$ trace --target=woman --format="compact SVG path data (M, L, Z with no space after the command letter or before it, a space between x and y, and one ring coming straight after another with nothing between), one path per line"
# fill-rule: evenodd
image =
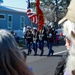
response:
M24 58L23 54L18 48L18 46L12 34L5 30L1 29L0 32L0 75L34 75L32 73L28 68L24 60Z

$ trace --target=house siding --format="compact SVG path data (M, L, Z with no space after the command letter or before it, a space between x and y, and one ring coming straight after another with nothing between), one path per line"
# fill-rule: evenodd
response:
M16 30L21 29L20 24L20 20L21 16L24 16L25 18L24 24L29 25L31 25L31 22L28 17L26 13L20 13L16 12L18 13L6 11L0 11L0 14L5 14L5 19L4 20L0 20L0 28L11 30L8 28L8 15L12 15L12 29Z
M6 29L10 31L12 29L16 32L18 36L22 38L23 36L23 34L22 29L24 29L20 27L22 26L20 26L21 24L20 20L21 22L21 17L24 16L25 17L24 20L24 24L26 24L28 26L35 27L39 27L33 23L32 22L28 17L25 11L19 11L8 8L4 6L0 6L0 14L4 14L5 15L5 19L1 19L3 20L0 19L0 27L2 29ZM12 27L10 28L8 28L8 16L11 15L12 17Z

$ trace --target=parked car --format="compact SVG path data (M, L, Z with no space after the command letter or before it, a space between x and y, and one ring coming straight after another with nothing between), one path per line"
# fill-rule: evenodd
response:
M60 29L55 30L57 31L56 36L56 40L58 44L59 40L60 42L63 37L63 31L64 30Z

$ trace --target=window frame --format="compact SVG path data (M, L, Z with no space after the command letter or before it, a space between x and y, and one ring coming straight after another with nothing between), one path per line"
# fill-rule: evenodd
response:
M0 13L0 15L4 15L4 18L0 18L0 20L5 20L6 17L5 14Z
M25 22L25 16L20 16L20 28L23 29ZM22 21L22 17L24 19L23 23ZM22 22L23 24L23 25L22 27Z
M8 29L12 29L13 21L12 23L13 19L13 15L12 14L8 14L8 20L7 18L8 22L7 20L8 25L7 23L8 27L7 25ZM10 23L9 19L9 16L11 16L11 27L9 27L9 21Z

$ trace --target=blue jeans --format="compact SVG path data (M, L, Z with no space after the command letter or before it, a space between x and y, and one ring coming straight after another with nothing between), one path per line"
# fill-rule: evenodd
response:
M25 37L24 39L24 43L26 48L27 48L27 42Z
M52 52L53 54L52 45L53 47L53 42L47 42L47 46L49 50L48 54L49 56Z
M31 49L30 44L31 46L30 42L28 43L27 44L28 52L28 56L31 51Z
M34 43L33 44L34 55L38 54L37 53L37 43L38 42Z
M41 54L40 55L44 54L43 53L44 42L43 41L39 41L38 45L39 43L39 49L41 50Z

